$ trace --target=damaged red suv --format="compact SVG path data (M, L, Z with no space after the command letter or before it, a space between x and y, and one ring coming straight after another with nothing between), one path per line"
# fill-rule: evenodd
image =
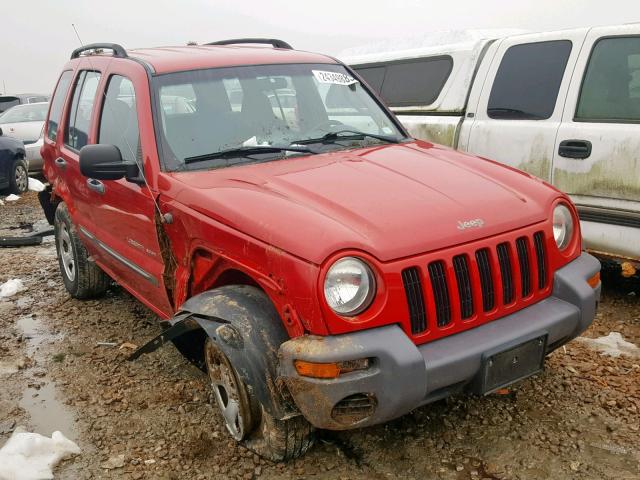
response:
M546 355L583 332L593 320L600 292L599 263L583 251L576 210L566 195L530 175L493 162L413 139L358 75L332 57L294 50L279 39L240 39L206 45L128 50L116 44L92 44L74 51L57 84L48 117L42 152L50 188L40 196L46 215L54 226L62 280L73 298L99 297L115 280L163 319L164 332L134 354L135 358L170 341L209 376L218 407L231 436L265 457L280 460L303 454L312 443L314 428L350 429L387 421L455 392L488 393L541 371Z

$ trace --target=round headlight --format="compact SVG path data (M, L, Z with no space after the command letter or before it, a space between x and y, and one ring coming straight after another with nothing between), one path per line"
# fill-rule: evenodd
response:
M354 316L365 310L371 303L375 294L375 278L369 266L360 259L353 257L344 257L333 264L326 274L324 285L324 293L327 303L336 313L346 316Z
M570 211L566 205L560 204L555 207L553 214L553 230L554 238L560 250L564 250L570 242L573 236L574 227L573 224L573 219Z

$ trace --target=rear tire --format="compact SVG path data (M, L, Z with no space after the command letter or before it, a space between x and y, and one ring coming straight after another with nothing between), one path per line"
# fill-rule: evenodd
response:
M303 417L298 416L282 420L278 420L266 412L262 404L252 396L228 358L210 337L205 340L205 362L208 374L212 384L213 395L227 429L235 440L264 458L274 461L284 461L296 458L304 454L313 444L314 427Z
M9 179L10 183L9 187L11 192L15 194L24 194L28 189L28 167L26 161L21 158L16 158L12 166Z
M82 299L94 298L103 295L111 283L111 279L89 258L89 254L79 238L76 229L71 220L67 207L64 203L60 203L55 212L54 226L56 249L61 273L65 287L73 298Z

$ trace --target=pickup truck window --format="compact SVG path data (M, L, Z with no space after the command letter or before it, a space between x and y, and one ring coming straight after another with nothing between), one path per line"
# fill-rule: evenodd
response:
M156 121L163 167L168 170L224 168L239 159L244 162L275 160L293 152L282 148L290 147L300 151L297 141L309 146L304 148L310 152L358 147L385 142L380 137L400 140L405 137L393 121L359 82L349 75L343 66L335 64L281 64L275 65L228 67L204 70L180 72L157 76L153 80L157 108ZM234 159L225 151L269 146L259 158L239 152ZM329 133L349 130L350 136L324 136ZM194 163L193 158L208 159ZM225 150L223 157L215 155Z
M99 81L101 76L99 72L91 71L82 71L78 76L76 83L65 134L65 144L71 148L78 151L87 144L90 124L93 107Z
M377 91L389 106L395 107L410 106L427 106L436 101L453 68L453 59L449 56L440 56L435 57L396 61L380 64L355 67L356 71L363 76L369 85Z
M600 39L593 48L584 77L575 117L576 121L635 122L640 121L640 37L621 37Z
M62 111L72 77L73 72L69 70L62 72L51 103L47 127L47 137L51 140L55 141Z
M572 42L568 40L553 41L532 43L510 46L505 53L497 72L490 95L487 111L489 117L495 119L524 120L541 120L548 119L554 111L560 86L572 47Z
M139 132L135 92L132 82L128 79L119 75L113 75L109 80L101 115L98 142L116 145L119 149L124 160L137 161L139 141Z

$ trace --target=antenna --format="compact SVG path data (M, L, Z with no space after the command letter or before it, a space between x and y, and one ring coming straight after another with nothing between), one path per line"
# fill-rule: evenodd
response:
M139 163L138 155L134 152L127 138L123 134L123 139L131 156L136 164L140 175L149 193L151 199L158 213L161 223L166 223L167 220L162 212L154 194L146 178L146 175L144 169L144 164ZM71 24L71 25L79 42L81 47L85 45L81 39L74 23ZM111 114L115 116L111 103L104 101L101 103L108 107ZM91 68L95 70L91 62L90 55L86 55L87 59ZM106 91L103 91L103 100L106 100ZM107 65L108 66L115 57L111 57ZM136 112L137 114L137 107Z

